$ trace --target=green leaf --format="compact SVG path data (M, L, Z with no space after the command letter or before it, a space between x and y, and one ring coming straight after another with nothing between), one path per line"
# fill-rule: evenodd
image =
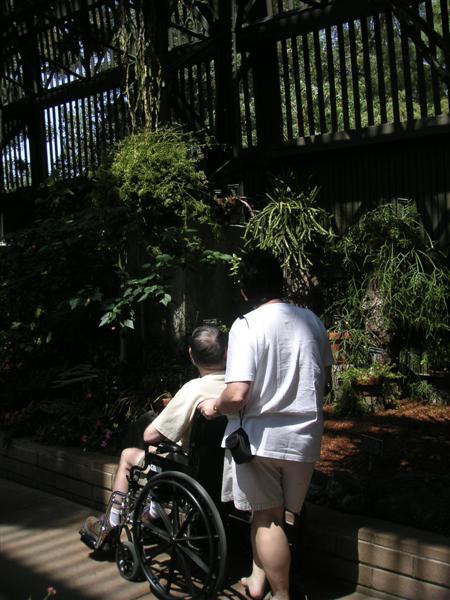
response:
M71 310L73 310L78 307L80 303L80 299L76 297L77 298L73 298L69 299L69 303Z
M101 327L112 322L112 318L111 312L107 312L109 313L105 313L101 318L100 322L99 327Z
M166 293L160 301L160 303L166 306L170 303L172 299L170 295Z

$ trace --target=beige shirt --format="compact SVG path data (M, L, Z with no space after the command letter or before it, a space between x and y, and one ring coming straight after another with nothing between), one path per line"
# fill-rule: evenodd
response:
M183 448L187 449L189 441L190 428L193 417L198 404L204 400L212 398L218 398L221 394L225 386L224 377L224 372L217 372L219 373L209 374L189 381L184 385L180 389L164 409L153 421L153 425L160 433L173 442L177 442L181 440Z

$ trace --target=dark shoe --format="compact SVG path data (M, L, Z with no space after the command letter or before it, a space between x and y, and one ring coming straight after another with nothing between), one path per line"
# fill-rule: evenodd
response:
M111 525L104 515L98 518L90 515L85 521L80 531L82 541L91 548L96 549L100 548L108 536L112 529Z

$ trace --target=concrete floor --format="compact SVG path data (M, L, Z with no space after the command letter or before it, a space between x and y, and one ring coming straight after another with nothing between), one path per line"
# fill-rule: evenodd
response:
M89 549L79 541L78 529L86 517L93 513L92 509L56 496L6 480L0 479L0 600L43 600L50 585L56 589L55 600L134 600L139 598L152 599L156 597L149 592L149 584L129 582L121 578L114 562L95 559ZM234 551L229 561L229 571L224 591L220 596L221 600L241 600L246 598L243 588L239 583L240 577L248 574L249 556L236 560L241 554ZM335 582L306 581L308 600L363 600L368 597L356 592L342 590Z

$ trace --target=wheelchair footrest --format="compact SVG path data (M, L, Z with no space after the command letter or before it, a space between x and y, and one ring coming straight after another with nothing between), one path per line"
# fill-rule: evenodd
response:
M87 533L84 529L80 529L79 533L80 535L80 540L89 548L94 550L97 549L97 539Z

